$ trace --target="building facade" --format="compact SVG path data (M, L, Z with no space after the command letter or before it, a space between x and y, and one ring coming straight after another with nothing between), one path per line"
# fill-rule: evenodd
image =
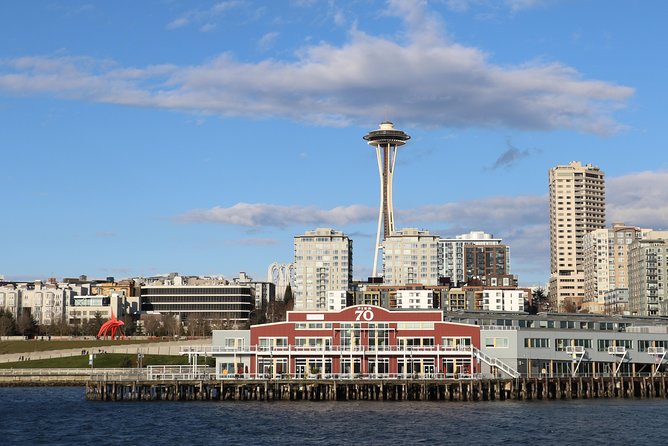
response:
M572 162L567 165L559 165L549 170L550 239L550 266L551 272L549 290L550 302L557 311L576 310L581 306L584 298L584 256L583 239L586 233L605 227L605 197L604 174L599 168L589 164L583 165L579 162Z
M606 312L605 297L609 291L617 289L628 289L628 274L627 267L629 260L629 248L634 240L640 239L651 230L624 225L624 223L613 223L612 228L594 230L584 235L583 244L584 296L582 310L587 312L601 314Z
M474 353L480 344L480 327L474 325L442 322L442 311L392 311L372 306L353 306L338 312L320 312L298 311L289 312L285 322L252 326L247 333L214 332L213 355L216 359L216 372L219 379L229 375L230 371L241 372L250 376L307 378L312 377L334 378L363 377L395 378L440 376L448 378L476 373L479 369Z
M454 238L441 238L439 241L442 259L439 274L443 277L449 277L454 284L462 284L466 282L467 272L468 267L465 254L465 247L471 246L476 247L484 247L498 245L502 244L502 239L496 238L491 234L480 231L473 231L467 234L463 234L459 235ZM509 274L510 270L510 257L509 252L506 248L506 257L505 274Z
M237 284L236 285L145 285L140 288L141 303L143 312L157 312L177 316L181 321L185 321L190 317L196 317L212 322L213 326L221 323L242 324L248 323L250 314L254 307L255 298L253 286Z
M439 245L439 236L430 234L429 232L412 228L407 228L392 233L383 243L383 283L389 285L402 285L419 283L425 285L438 285L440 263L442 258Z
M628 305L631 314L641 316L653 316L660 315L660 303L666 299L666 290L668 286L668 232L660 231L652 231L647 234L647 238L635 240L630 247L628 271L629 300Z
M529 292L526 290L521 290L498 289L494 290L486 289L482 291L483 298L482 305L482 311L497 311L520 312L524 312L529 298Z
M348 291L353 279L353 244L351 239L341 232L330 229L319 228L294 237L294 255L295 287L293 291L295 310L327 309L327 291Z
M464 246L465 274L463 280L467 282L472 279L490 276L504 276L509 275L510 264L509 247L503 244L493 245L473 245L469 244Z

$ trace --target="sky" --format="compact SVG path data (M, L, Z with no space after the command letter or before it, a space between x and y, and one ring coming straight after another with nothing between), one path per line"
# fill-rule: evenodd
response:
M617 221L655 229L668 228L668 163L666 159L668 48L665 27L668 2L605 0L356 0L100 1L12 1L0 3L0 235L2 242L0 274L13 281L87 275L91 278L146 276L169 273L234 277L241 271L264 281L270 263L293 261L293 236L323 226L342 231L353 239L355 279L371 275L380 184L374 152L361 137L387 118L412 138L399 152L393 181L396 228L418 227L447 238L478 229L495 235L510 246L512 271L523 285L545 284L549 276L547 169L576 160L598 166L606 173L607 224Z

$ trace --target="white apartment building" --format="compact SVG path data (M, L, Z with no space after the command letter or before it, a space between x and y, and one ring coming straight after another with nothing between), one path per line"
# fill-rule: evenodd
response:
M339 311L347 307L347 291L343 290L338 290L334 291L327 291L327 311Z
M584 299L582 309L590 313L602 314L606 312L605 296L611 290L628 288L628 275L627 271L629 248L632 242L643 237L651 229L642 229L638 227L627 226L623 223L618 222L613 224L612 228L594 230L584 235L583 242Z
M455 236L455 238L441 238L439 241L442 259L439 274L444 277L450 277L453 283L461 283L465 282L466 270L465 245L483 246L490 245L499 245L503 242L501 238L496 238L491 234L486 233L482 231L473 231L468 233ZM506 268L509 272L509 263Z
M383 284L388 285L401 285L417 283L425 285L437 285L438 281L440 265L442 261L439 244L439 236L431 234L427 231L410 228L392 232L393 233L383 241Z
M630 247L628 270L629 297L628 308L631 315L644 316L653 316L660 315L662 302L668 299L668 231L651 231L642 239L634 240Z
M550 300L553 307L559 311L580 307L584 298L584 256L583 239L585 234L594 230L605 228L605 204L604 173L598 168L590 164L584 165L575 161L565 165L559 165L549 170L549 182L551 273L549 289Z
M353 247L351 239L341 232L326 228L320 228L294 237L294 269L295 273L294 310L314 310L327 308L327 291L347 291L353 278L352 251Z
M396 309L433 309L433 290L396 290Z
M39 280L28 283L6 284L0 288L0 306L11 313L17 318L23 314L29 314L37 324L48 325L66 320L66 313L71 300L75 296L89 294L90 289L86 287L76 286L69 284L60 284L53 282L44 283Z
M483 290L482 311L497 311L520 312L525 311L525 304L528 300L528 292L524 290Z

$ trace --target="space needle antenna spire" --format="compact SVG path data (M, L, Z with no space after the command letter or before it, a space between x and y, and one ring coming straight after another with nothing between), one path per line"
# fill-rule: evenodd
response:
M397 148L405 144L411 137L400 130L394 128L393 123L388 120L381 122L379 128L370 132L362 138L371 146L375 147L380 178L380 201L377 232L374 255L373 277L377 276L378 259L383 241L395 231L394 222L392 191L393 176L396 162Z

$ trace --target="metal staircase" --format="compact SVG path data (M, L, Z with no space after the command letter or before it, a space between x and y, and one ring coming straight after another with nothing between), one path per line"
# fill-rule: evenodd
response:
M472 345L473 352L476 358L485 363L491 367L495 367L505 373L509 376L513 378L520 378L520 373L511 367L496 358L487 355Z

